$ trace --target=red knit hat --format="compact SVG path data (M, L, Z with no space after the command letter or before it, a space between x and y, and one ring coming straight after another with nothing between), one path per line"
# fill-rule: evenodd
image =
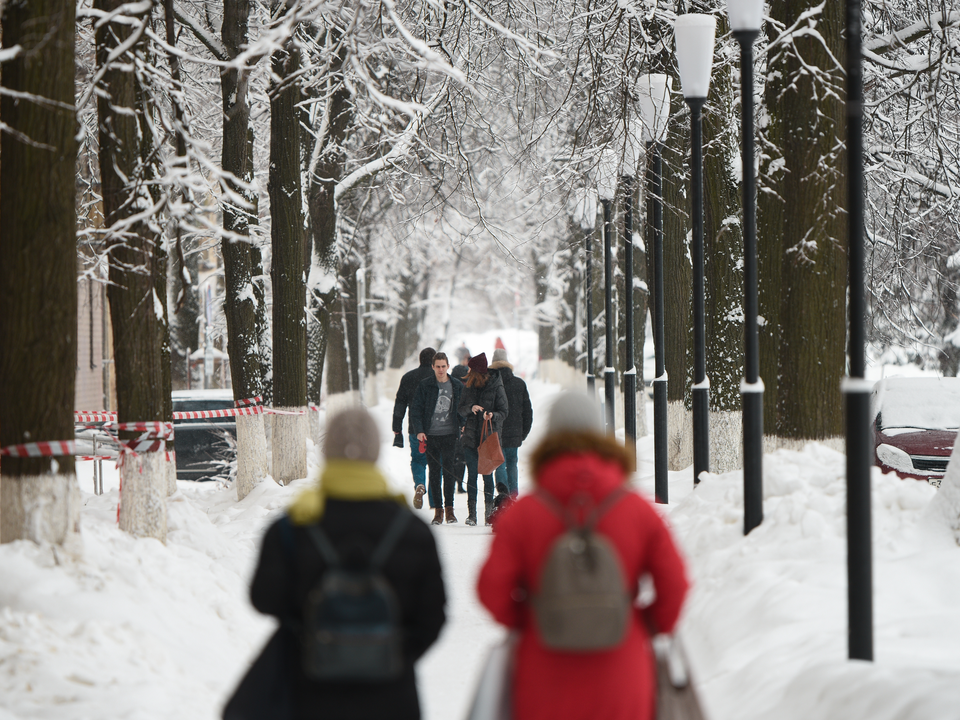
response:
M471 357L468 363L469 369L478 374L486 374L488 370L487 360L485 353L481 353L481 354Z

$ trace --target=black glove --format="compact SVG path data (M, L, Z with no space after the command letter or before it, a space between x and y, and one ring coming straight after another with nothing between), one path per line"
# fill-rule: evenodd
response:
M393 447L402 448L404 447L403 437L402 433L395 433L395 435L393 443Z

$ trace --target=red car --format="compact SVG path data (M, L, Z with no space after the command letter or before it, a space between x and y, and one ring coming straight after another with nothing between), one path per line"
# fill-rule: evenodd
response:
M872 396L875 460L883 472L896 472L900 477L925 480L938 487L946 470L960 427L960 377L895 377L880 380L875 385Z

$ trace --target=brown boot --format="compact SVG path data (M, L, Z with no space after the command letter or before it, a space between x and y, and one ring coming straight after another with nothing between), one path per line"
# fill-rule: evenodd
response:
M455 518L453 507L447 507L445 510L445 522L449 524L458 523L456 516Z
M439 507L435 509L435 513L434 517L431 522L432 525L438 525L442 524L443 520L443 509Z

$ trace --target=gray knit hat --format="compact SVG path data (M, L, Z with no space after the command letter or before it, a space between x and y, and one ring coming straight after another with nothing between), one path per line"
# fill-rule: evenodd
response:
M505 348L496 348L493 353L492 359L492 363L503 362L507 362L507 354Z
M548 434L559 432L593 432L602 434L604 430L600 414L600 408L596 401L584 393L566 392L558 396L550 408L547 431Z
M323 453L328 460L335 459L357 460L375 463L379 456L381 442L378 428L374 419L366 409L361 407L355 407L340 412L327 419L326 433L323 440Z

